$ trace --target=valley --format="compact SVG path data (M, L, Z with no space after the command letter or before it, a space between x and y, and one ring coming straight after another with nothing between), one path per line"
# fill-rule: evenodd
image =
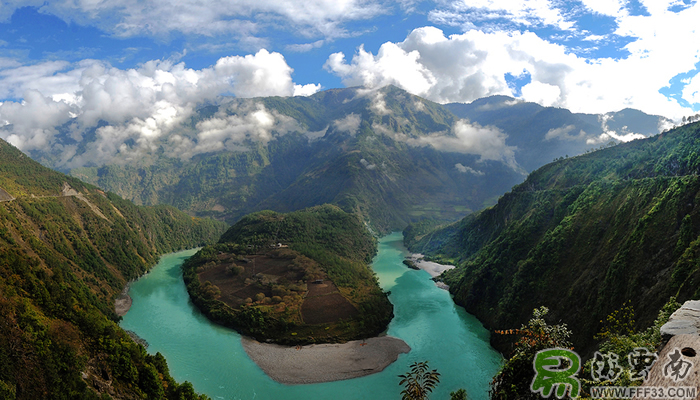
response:
M81 152L73 162L53 153L29 153L43 163L70 173L66 175L42 166L7 143L0 144L0 172L3 261L1 293L8 331L0 354L9 366L0 373L0 390L7 387L19 398L67 396L129 398L206 398L193 390L217 391L202 383L177 383L169 374L170 354L157 332L143 326L148 308L158 309L158 299L144 309L137 298L124 316L117 316L112 303L126 283L146 274L162 254L199 246L167 271L174 289L197 308L189 310L256 341L295 346L332 345L394 333L412 348L406 356L397 351L386 371L396 377L417 354L431 359L447 373L456 368L439 355L476 346L489 354L469 392L483 399L499 362L487 343L508 356L514 341L504 335L466 334L475 328L461 316L435 315L442 330L458 332L435 349L432 342L441 335L410 310L424 297L398 286L405 297L393 298L393 286L408 279L428 280L419 285L426 294L426 315L437 300L443 313L454 314L452 299L423 272L410 270L400 261L408 254L402 249L395 254L388 276L378 273L377 248L394 251L396 231L403 230L405 247L432 260L457 266L436 277L448 285L454 299L493 331L525 325L534 308L549 306L549 318L571 326L572 340L584 354L597 348L603 320L630 301L636 312L635 329L648 327L672 295L680 301L695 297L697 226L697 123L657 134L668 120L629 109L603 115L578 114L495 95L469 104L439 105L389 85L379 90L333 89L307 97L229 98L197 110L179 134L191 141L190 153L177 153L166 140L128 164L117 157L104 164L76 166ZM600 142L615 129L618 137L635 134L650 137L620 144ZM148 353L115 325L120 322L150 343ZM61 357L42 367L35 356L42 351ZM177 380L187 380L194 361L179 366ZM217 121L234 130L214 134L205 130ZM85 153L101 139L95 134L80 146ZM463 378L451 376L449 390L456 390ZM211 137L219 138L224 147L207 147ZM234 128L246 119L243 138ZM388 393L388 385L372 379Z

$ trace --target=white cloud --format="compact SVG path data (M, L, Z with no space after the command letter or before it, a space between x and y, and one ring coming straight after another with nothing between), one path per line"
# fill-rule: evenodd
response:
M56 102L35 90L27 90L24 95L24 99L21 103L11 102L0 103L0 119L6 127L0 133L6 141L21 149L35 149L47 147L52 142L52 138L57 132L55 127L64 123L68 120L71 107L63 101Z
M292 70L287 64L283 56L279 53L270 53L263 48L256 55L236 56L226 57L219 59L213 69L216 78L222 77L231 84L232 92L239 97L249 97L283 95L289 96L295 92L291 77Z
M395 140L402 141L411 146L418 147L429 146L439 151L456 153L478 155L480 163L488 160L502 162L518 172L524 172L515 159L515 147L506 145L507 135L496 127L490 126L483 127L467 120L458 120L449 132L436 132L426 135L424 133L407 135L403 132L403 126L388 126L378 123L372 124L372 129L377 133L388 136Z
M365 168L369 170L373 170L376 169L376 165L368 162L367 160L363 158L363 159L360 160L360 162Z
M689 16L693 15L689 9L678 14L670 13L664 17L626 17L618 30L638 32L640 38L626 46L632 55L621 59L606 58L590 60L573 54L564 46L549 42L530 32L523 33L498 31L486 32L471 30L463 34L445 37L442 31L434 27L415 28L401 43L387 42L381 46L376 56L360 48L348 63L342 53L332 54L327 61L326 68L340 77L347 86L362 85L369 88L392 84L437 102L468 102L490 95L516 95L505 79L506 74L521 76L524 72L530 76L531 82L523 87L521 98L546 105L567 108L575 112L603 113L628 107L673 118L688 114L688 110L659 92L675 76L683 72L693 70L700 59L700 50L684 49L684 43L700 43L700 30L696 30ZM630 25L630 19L636 19L646 27L638 29ZM675 31L674 36L661 31L664 25ZM658 44L654 40L654 35L665 37ZM662 27L656 28L655 22L663 22ZM692 9L700 13L700 5Z
M292 129L287 117L271 114L265 110L241 111L246 116L236 117L216 117L197 126L198 137L188 139L182 132L185 123L199 104L229 93L239 97L308 95L319 90L319 85L295 85L291 77L292 71L280 53L271 53L263 49L254 55L223 57L212 67L196 70L167 61L150 61L134 69L122 70L94 60L87 60L74 65L60 62L49 62L0 70L0 97L23 98L21 102L6 101L0 104L0 120L5 127L0 131L0 136L25 151L35 150L58 151L55 138L57 126L68 124L69 134L74 140L80 140L84 132L97 126L100 121L108 122L111 126L97 129L97 141L90 150L70 162L70 167L91 163L102 165L118 154L124 159L152 151L165 143L171 143L170 153L175 155L177 148L184 155L207 151L216 147L216 138L222 150L226 141L249 140L268 141L273 131L282 134ZM74 155L67 150L61 162L65 162ZM222 124L235 124L234 128L216 128ZM125 145L129 139L136 145ZM170 140L168 135L180 137Z
M456 163L458 164L455 164L455 169L462 173L468 173L479 176L483 176L484 172L477 170L474 169L468 166L465 166L460 163Z
M526 101L538 103L545 106L553 106L559 104L561 101L561 90L559 86L536 81L526 85L521 88L522 94L522 98Z
M415 146L429 145L440 151L480 155L480 161L492 160L503 162L518 171L519 167L514 157L514 147L507 146L505 142L507 135L495 127L488 126L484 127L477 124L473 124L466 120L458 120L453 127L453 135L446 135L441 133L407 139L407 143Z
M430 12L429 18L435 22L444 24L461 26L468 30L474 28L474 22L493 22L507 20L511 24L516 24L528 27L541 25L552 26L562 30L572 29L573 22L566 19L556 7L556 2L548 0L460 0L447 2L443 1L438 8Z
M188 158L196 154L239 149L249 141L267 143L276 135L283 135L289 132L302 130L293 118L279 114L275 111L269 111L261 104L246 103L239 105L235 103L219 110L212 118L199 122L196 127L197 134L196 139L196 145L189 151L184 153L174 152L170 155L184 158Z
M696 75L688 81L682 92L682 98L692 104L700 104L700 75Z
M343 53L335 53L331 55L325 65L327 69L339 75L347 86L382 87L391 84L399 86L413 93L425 93L437 83L433 75L425 66L417 61L421 54L417 51L406 51L396 44L388 42L381 46L377 56L374 56L360 47L357 54L353 58L350 64L346 64Z
M599 116L599 120L603 133L596 137L590 138L586 140L586 144L597 144L606 143L612 140L620 142L628 142L633 140L646 138L646 136L638 133L630 132L626 126L622 128L621 133L610 129L607 122L613 117L609 114L604 114Z
M372 101L369 108L379 115L388 115L392 111L387 108L386 103L384 99L384 93L382 93L377 91L372 97Z
M585 7L594 12L603 15L615 17L619 17L627 15L626 6L627 0L581 0Z
M295 84L294 87L293 96L309 96L321 90L322 86L319 84L311 84L301 85Z
M318 48L322 46L325 42L324 40L320 40L310 43L296 44L292 44L285 46L285 50L292 52L307 52L313 50L314 48Z
M360 115L352 113L341 119L333 121L333 124L337 130L342 132L346 132L352 135L356 135L359 129L361 121Z
M189 35L217 36L230 35L239 38L254 35L270 25L293 29L308 36L321 35L328 37L337 37L345 34L344 24L349 21L364 20L386 12L383 6L372 0L313 0L303 1L269 0L265 1L251 0L224 1L216 0L170 0L150 1L128 0L67 0L52 2L32 0L8 0L0 8L0 21L7 21L16 8L27 6L39 7L42 12L54 14L68 22L94 26L116 35L126 37L141 35L167 36L176 31Z
M573 125L567 125L562 127L554 128L550 129L545 135L545 141L556 139L565 140L567 141L580 140L584 139L586 136L586 132L582 130L579 130L578 134L574 135L570 134L577 128Z

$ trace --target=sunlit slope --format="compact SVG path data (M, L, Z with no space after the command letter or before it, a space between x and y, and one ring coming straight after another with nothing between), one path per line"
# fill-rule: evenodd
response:
M172 399L192 388L176 384L170 377L162 356L148 356L115 324L114 299L128 281L139 276L155 263L160 253L199 245L216 240L226 226L217 221L195 219L170 206L138 207L112 194L41 166L4 141L0 141L0 185L4 194L0 207L0 357L0 397L23 399L99 398L102 392L117 398L154 397L167 392Z

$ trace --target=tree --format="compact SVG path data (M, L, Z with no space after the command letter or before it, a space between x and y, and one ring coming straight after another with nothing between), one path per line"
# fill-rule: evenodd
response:
M402 379L399 384L405 386L405 389L401 391L402 396L402 400L423 400L427 399L427 395L436 387L439 382L439 378L440 374L435 370L429 370L428 361L416 362L410 366L410 372L404 375L398 375Z
M568 339L571 334L565 324L549 325L543 318L549 312L548 308L543 306L533 311L533 315L527 325L523 325L520 329L512 329L504 331L495 331L499 334L515 334L521 336L515 344L515 348L510 359L506 362L491 383L490 396L491 400L502 399L540 399L539 394L532 393L530 388L533 378L533 361L538 351L550 348L571 348L572 346Z
M467 394L465 389L461 388L459 390L450 393L450 400L467 400Z

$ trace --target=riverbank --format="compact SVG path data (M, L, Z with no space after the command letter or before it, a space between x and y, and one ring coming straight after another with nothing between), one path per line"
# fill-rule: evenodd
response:
M115 300L115 312L118 316L122 317L128 312L131 307L132 303L132 298L128 295L129 287L130 287L128 283L124 288L120 294Z
M242 345L248 355L269 377L278 382L286 384L303 384L318 383L344 380L369 375L380 372L396 360L401 353L408 353L411 349L403 340L389 336L371 338L364 341L358 340L340 344L320 344L292 347L261 343L242 336Z
M424 254L411 254L408 258L415 266L427 272L434 278L440 275L444 272L451 269L456 267L453 265L445 265L430 261L424 260Z

